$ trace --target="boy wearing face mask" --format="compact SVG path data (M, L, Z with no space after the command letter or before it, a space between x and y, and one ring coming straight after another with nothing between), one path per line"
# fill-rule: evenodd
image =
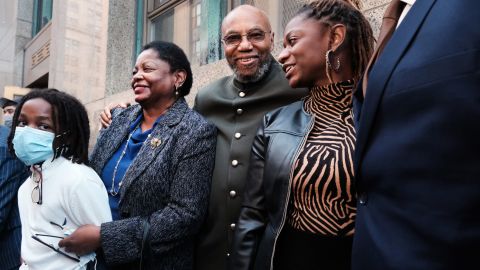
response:
M83 224L99 224L112 220L106 190L99 176L88 165L88 149L89 131L88 116L82 104L72 96L54 89L32 90L19 103L13 118L12 127L8 141L9 147L21 161L30 167L31 175L20 187L18 193L18 201L22 230L21 256L24 262L19 269L48 269L52 270L87 269L87 264L94 264L95 253L87 254L70 253L58 247L58 242Z
M5 98L1 97L3 98L0 98L0 107L2 108L3 112L3 117L4 125L9 128L11 128L12 120L12 118L19 100L17 99L12 100Z

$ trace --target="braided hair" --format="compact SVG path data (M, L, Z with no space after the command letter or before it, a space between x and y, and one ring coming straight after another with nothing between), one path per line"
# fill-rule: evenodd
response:
M331 26L339 23L345 25L347 34L346 33L347 44L350 48L352 55L352 70L355 78L358 79L363 73L373 52L374 40L372 28L369 23L360 10L361 4L359 0L315 0L303 5L297 13L297 15L305 16L306 19L312 18Z
M34 89L22 98L14 114L12 121L12 128L9 135L8 144L10 151L14 152L12 140L14 136L20 113L24 104L29 100L40 98L44 100L50 104L52 108L52 119L54 126L54 130L55 138L53 142L54 159L62 156L70 160L75 163L84 164L88 165L88 147L90 132L88 115L85 108L79 100L68 94L55 89Z

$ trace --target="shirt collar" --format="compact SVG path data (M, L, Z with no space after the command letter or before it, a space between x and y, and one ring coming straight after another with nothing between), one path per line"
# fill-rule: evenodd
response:
M140 113L133 123L131 124L129 128L129 132L130 132L134 131L137 127L138 126L140 125L143 118L143 114L141 111ZM153 126L151 130L153 130L155 127L161 120L165 114L162 114L156 119Z
M401 1L406 3L407 4L411 6L413 6L413 4L414 4L416 0L401 0Z

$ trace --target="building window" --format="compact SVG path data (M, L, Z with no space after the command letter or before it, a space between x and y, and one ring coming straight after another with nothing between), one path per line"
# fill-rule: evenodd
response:
M33 15L33 19L32 36L34 36L51 20L52 16L52 8L53 0L35 0L34 2Z
M133 60L135 63L135 60L140 53L142 48L143 41L144 27L144 0L137 0L136 3L135 25L136 29L135 30L135 39Z
M201 1L199 0L195 0L197 1L192 1L191 16L191 42L192 46L190 52L191 61L197 63L201 63L201 50L200 37L201 16L202 12Z
M136 0L145 3L143 20L145 28L145 42L149 42L155 40L160 40L173 42L182 48L187 54L192 64L197 64L201 65L214 62L223 58L223 50L221 40L221 22L228 11L242 4L257 4L252 0Z
M152 20L151 25L151 40L158 40L174 42L174 9L169 9L159 15Z
M231 2L232 8L236 7L242 4L245 4L245 0L231 0Z
M144 22L146 27L146 43L155 40L160 40L173 42L182 48L189 57L190 63L200 65L216 61L221 58L220 28L221 20L225 13L228 1L222 0L145 0L146 6L146 14Z
M201 19L200 15L202 10L202 0L146 0L147 10L146 8L147 42L155 40L159 40L173 42L182 48L189 57L192 63L199 63L198 53L200 46L199 42L200 38L199 30L201 26Z

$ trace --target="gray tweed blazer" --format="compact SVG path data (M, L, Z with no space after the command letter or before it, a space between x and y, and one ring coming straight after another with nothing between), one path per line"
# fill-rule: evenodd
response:
M120 192L119 208L122 216L121 220L101 224L101 245L108 265L116 269L139 269L145 220L150 223L144 255L143 269L193 269L193 255L194 237L198 232L207 211L211 179L214 163L216 139L216 128L188 107L184 99L180 98L167 112L161 121L151 133L151 137L147 139L125 174ZM142 111L140 105L133 105L114 116L112 124L99 135L96 145L90 157L91 165L100 176L104 165L127 137L129 127Z

